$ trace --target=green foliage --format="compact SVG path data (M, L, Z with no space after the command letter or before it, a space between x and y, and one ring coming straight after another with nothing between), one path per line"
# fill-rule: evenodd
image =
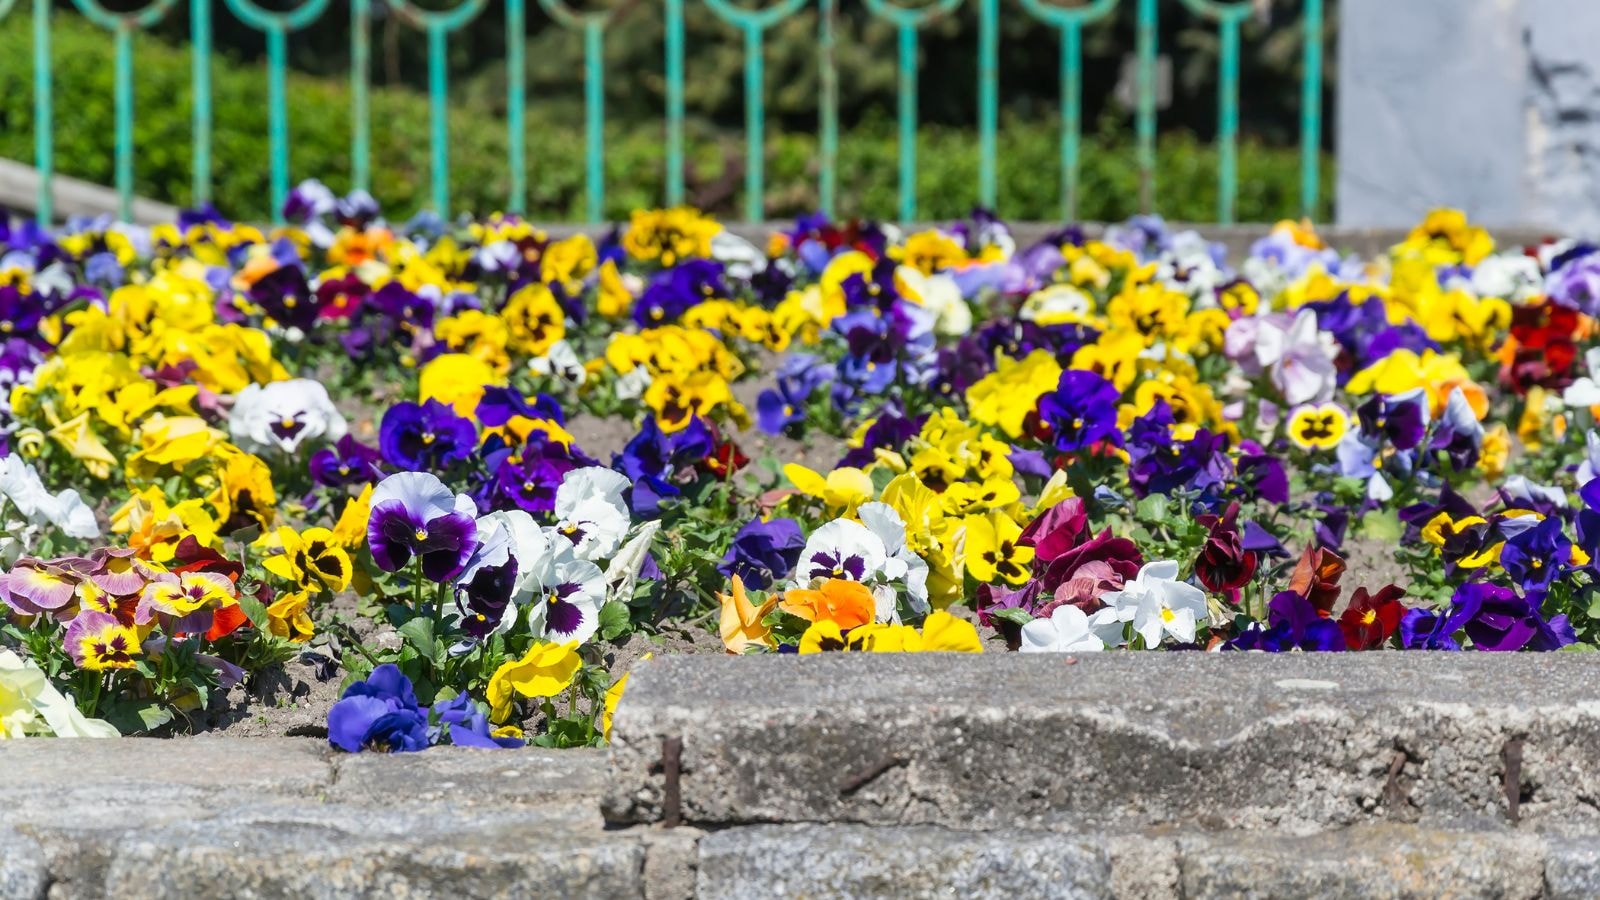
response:
M60 15L53 22L56 167L61 173L108 185L113 177L113 72L111 35L73 16ZM182 205L191 203L191 127L190 58L185 48L142 35L136 45L135 187L141 195ZM218 57L213 72L213 197L220 209L236 218L261 219L269 215L265 69ZM426 97L406 89L374 88L370 100L373 128L373 192L393 217L404 217L426 204L430 169ZM492 104L493 92L462 90L449 110L452 206L481 213L503 208L509 189L503 111ZM350 185L350 100L344 81L290 74L291 179L316 176L340 192ZM584 201L581 123L570 108L550 107L534 92L527 131L531 215L546 220L581 218ZM999 211L1008 218L1046 220L1060 218L1059 132L1055 120L1012 117L1000 126ZM897 150L892 121L870 118L840 136L839 213L887 218L897 211ZM946 219L966 214L974 203L979 155L972 130L931 125L919 133L919 219ZM664 146L661 121L612 123L607 127L606 215L620 219L632 208L657 205L664 195ZM1082 146L1080 218L1118 220L1136 211L1138 174L1125 132L1108 119ZM1172 219L1207 221L1216 211L1216 150L1187 134L1164 135L1158 154L1157 189L1160 211ZM29 162L33 157L31 43L26 16L9 16L0 27L0 156ZM744 162L743 133L691 121L689 200L723 217L738 217ZM1298 213L1298 153L1246 143L1240 146L1239 220L1268 221ZM767 138L767 214L782 218L817 207L816 135L772 131ZM1331 165L1324 164L1324 197L1331 196Z

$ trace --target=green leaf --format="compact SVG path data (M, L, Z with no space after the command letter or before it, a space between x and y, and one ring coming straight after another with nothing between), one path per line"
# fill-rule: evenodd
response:
M419 617L410 620L397 629L406 641L417 650L421 657L431 661L438 657L438 643L434 634L434 625L431 619Z
M140 703L123 703L113 707L104 718L124 734L148 733L170 722L174 717L172 709L154 700Z
M1405 532L1394 510L1371 510L1362 516L1360 521L1362 533L1371 538L1384 542L1398 544Z
M241 591L238 597L238 604L253 626L261 631L267 631L269 616L266 606L257 599L253 594Z
M1009 608L991 612L992 617L1001 619L1023 625L1033 621L1034 617L1025 610L1018 608Z
M1164 522L1168 517L1169 503L1167 497L1161 494L1152 494L1137 502L1136 514L1143 522Z
M614 601L605 603L601 608L599 614L599 633L602 639L610 641L628 632L632 626L628 608L624 603Z

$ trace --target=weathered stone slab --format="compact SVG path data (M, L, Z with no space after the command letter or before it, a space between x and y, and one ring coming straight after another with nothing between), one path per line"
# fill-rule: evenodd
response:
M704 900L759 898L957 897L964 898L1111 898L1110 862L1105 850L1089 841L1043 832L960 832L931 827L876 828L845 826L752 826L708 835L699 842L698 896Z
M1388 820L1498 829L1521 828L1599 829L1600 767L1600 657L1587 654L1172 654L1152 655L849 655L772 658L666 657L641 665L616 716L605 814L616 822L655 822L668 815L666 739L681 738L677 809L685 823L709 826L782 822L933 824L972 829L1061 827L1117 831L1162 826L1319 829Z
M1581 898L1600 897L1600 840L1592 839L1550 839L1545 853L1544 892L1552 900L1577 900Z
M499 751L437 746L422 753L386 755L376 754L334 755L335 776L326 796L332 801L386 805L401 800L413 803L435 803L455 807L492 805L496 807L541 805L561 801L588 800L599 796L604 787L604 753L598 750L549 750L534 748L512 751Z
M106 881L127 896L230 896L318 898L417 896L504 897L642 897L645 848L638 838L604 833L591 804L510 811L476 811L447 804L414 805L397 812L334 805L296 810L281 807L241 808L207 821L166 828L152 834L130 834L116 850Z
M45 896L49 883L49 872L43 850L35 841L11 831L0 831L0 900L32 900Z
M1181 897L1191 900L1250 897L1315 900L1328 897L1453 898L1539 897L1543 891L1544 849L1541 839L1532 835L1436 831L1403 826L1376 826L1299 837L1273 832L1238 832L1180 838Z

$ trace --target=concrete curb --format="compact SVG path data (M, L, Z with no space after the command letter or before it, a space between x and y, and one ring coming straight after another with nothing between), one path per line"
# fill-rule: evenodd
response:
M784 822L839 822L979 828L1067 826L1115 831L1178 827L1315 830L1396 820L1446 828L1600 829L1600 655L1383 654L1230 655L1173 653L1147 657L1130 654L959 656L911 655L756 658L662 658L640 666L615 721L605 813L615 823L649 823L675 818L701 828ZM678 765L664 763L663 745L681 739Z
M1227 656L1172 653L1021 657L831 655L818 658L665 657L639 666L618 714L611 751L476 751L448 748L397 756L335 754L315 738L5 742L0 753L0 900L118 896L375 897L379 896L724 898L896 896L1162 898L1233 897L1600 897L1600 822L1595 813L1597 656L1418 654ZM664 827L662 802L675 769L679 827ZM676 761L660 758L663 737L680 738Z

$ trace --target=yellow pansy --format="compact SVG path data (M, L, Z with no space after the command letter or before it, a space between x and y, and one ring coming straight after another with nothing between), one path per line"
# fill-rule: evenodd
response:
M560 284L569 293L575 293L583 280L594 270L598 260L596 249L592 241L587 235L580 233L567 238L552 242L545 247L540 259L540 280L547 284Z
M287 527L280 527L275 532L276 542L281 548L281 553L266 557L262 563L268 572L307 589L337 592L345 590L350 584L352 573L351 558L337 542L329 529L316 527L299 532Z
M434 323L434 336L453 352L471 355L481 360L501 376L510 370L510 361L507 350L510 339L510 331L505 320L479 310L469 309Z
M773 610L780 598L775 594L769 596L759 608L752 604L747 597L742 579L737 574L731 578L730 592L726 594L718 593L717 597L721 605L719 632L726 649L731 654L740 655L755 649L775 649L776 641L771 634L770 628L762 624L762 619Z
M1036 409L1039 397L1055 389L1063 371L1050 351L1040 349L1032 352L1018 362L1000 353L995 371L987 375L969 388L966 393L970 415L976 421L1001 428L1011 439L1020 438L1024 432L1024 420Z
M370 516L370 502L373 491L373 484L367 484L358 495L347 502L331 530L334 542L348 550L359 548L366 543L367 527Z
M901 246L889 248L890 257L928 276L943 269L957 267L967 262L968 254L961 244L948 234L937 230L926 230L909 235Z
M821 499L832 513L853 516L858 506L873 499L874 489L870 476L863 470L852 467L841 467L830 471L826 477L804 466L791 462L783 467L784 474L801 494Z
M1017 585L1025 584L1030 576L1030 567L1034 557L1034 548L1021 545L1017 542L1023 529L1008 516L997 512L981 516L967 516L965 523L966 534L965 559L967 569L980 583L991 583L998 579Z
M148 478L163 470L182 471L188 464L210 457L227 436L222 432L207 425L202 418L191 416L170 416L158 413L148 418L140 428L138 439L140 449L128 458L128 474L141 478Z
M503 386L506 380L484 361L474 356L458 353L450 353L438 356L425 365L419 374L419 401L424 402L430 399L436 399L453 407L458 415L471 418L487 386Z
M678 207L669 209L634 210L630 218L629 226L621 238L623 249L633 258L670 267L690 257L708 257L711 252L711 239L723 229L717 222L689 207Z
M1494 241L1484 229L1470 225L1465 214L1460 210L1444 208L1431 211L1422 222L1408 234L1407 238L1392 251L1397 257L1418 256L1434 266L1464 264L1473 267L1494 251Z
M520 354L535 357L546 356L553 345L566 336L566 321L565 312L549 287L542 283L532 283L516 291L508 300L501 314L508 327L508 347Z
M315 635L315 625L308 612L309 602L309 593L304 591L283 592L267 608L268 620L267 625L270 632L277 637L297 643L303 643Z
M1333 402L1318 405L1304 404L1294 409L1289 416L1286 432L1291 441L1303 450L1330 450L1337 446L1349 430L1350 418L1343 408Z
M536 642L521 659L502 664L491 677L487 689L487 699L492 709L491 718L498 723L504 722L509 718L515 697L551 697L567 689L582 664L576 650L578 642L574 641L564 644Z
M939 609L929 614L924 621L921 635L923 652L954 652L983 653L983 646L976 629L971 623Z

